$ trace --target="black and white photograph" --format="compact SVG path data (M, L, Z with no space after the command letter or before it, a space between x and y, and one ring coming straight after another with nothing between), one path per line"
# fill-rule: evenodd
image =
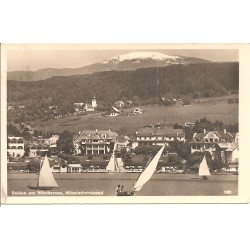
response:
M79 203L104 202L112 203L157 202L164 203L192 201L197 202L246 202L242 196L245 182L244 173L246 169L240 158L239 112L240 108L240 85L244 84L240 75L244 52L248 47L243 44L219 45L206 44L166 45L162 44L48 45L3 45L3 56L6 62L2 69L5 73L5 84L1 91L6 91L6 98L1 100L2 109L6 109L5 132L2 137L2 157L7 165L2 165L2 202L10 203L21 202L75 202Z

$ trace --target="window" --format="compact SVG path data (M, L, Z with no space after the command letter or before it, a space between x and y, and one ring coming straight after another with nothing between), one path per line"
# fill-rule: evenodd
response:
M213 142L213 138L210 138L209 141L212 142Z

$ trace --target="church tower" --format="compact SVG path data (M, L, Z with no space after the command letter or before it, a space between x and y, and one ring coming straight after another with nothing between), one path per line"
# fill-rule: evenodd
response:
M92 99L92 107L95 108L97 107L97 104L95 94L94 95Z

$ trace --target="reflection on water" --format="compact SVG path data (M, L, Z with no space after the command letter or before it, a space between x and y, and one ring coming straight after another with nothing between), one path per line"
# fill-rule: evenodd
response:
M213 175L209 176L209 180L193 180L189 179L194 175L182 174L155 174L144 186L140 191L136 193L136 196L199 196L234 195L238 195L238 176L234 175ZM60 187L53 189L53 191L62 192L62 195L74 195L73 192L82 192L78 195L93 195L97 194L105 196L114 196L117 185L119 184L124 186L124 190L131 191L134 183L138 176L138 174L128 173L92 173L70 174L54 174L55 177ZM28 187L27 189L28 184L36 185L38 176L35 174L8 174L8 195L13 195L12 191L19 192L27 192L31 191Z

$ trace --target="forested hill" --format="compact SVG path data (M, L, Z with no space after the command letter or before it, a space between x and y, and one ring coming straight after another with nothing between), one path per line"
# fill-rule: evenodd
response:
M225 94L228 90L233 89L238 90L239 86L239 63L235 62L229 62L227 63L211 63L180 65L173 65L165 67L153 68L145 68L132 71L111 71L101 72L85 75L53 77L45 80L29 82L12 81L8 81L8 102L28 103L46 101L46 104L55 105L59 105L63 103L83 102L91 100L94 92L98 100L110 102L117 100L123 97L130 99L135 96L145 99L157 96L156 95L157 78L159 83L159 96L171 93L173 95L185 95L197 93L202 96L209 96Z

